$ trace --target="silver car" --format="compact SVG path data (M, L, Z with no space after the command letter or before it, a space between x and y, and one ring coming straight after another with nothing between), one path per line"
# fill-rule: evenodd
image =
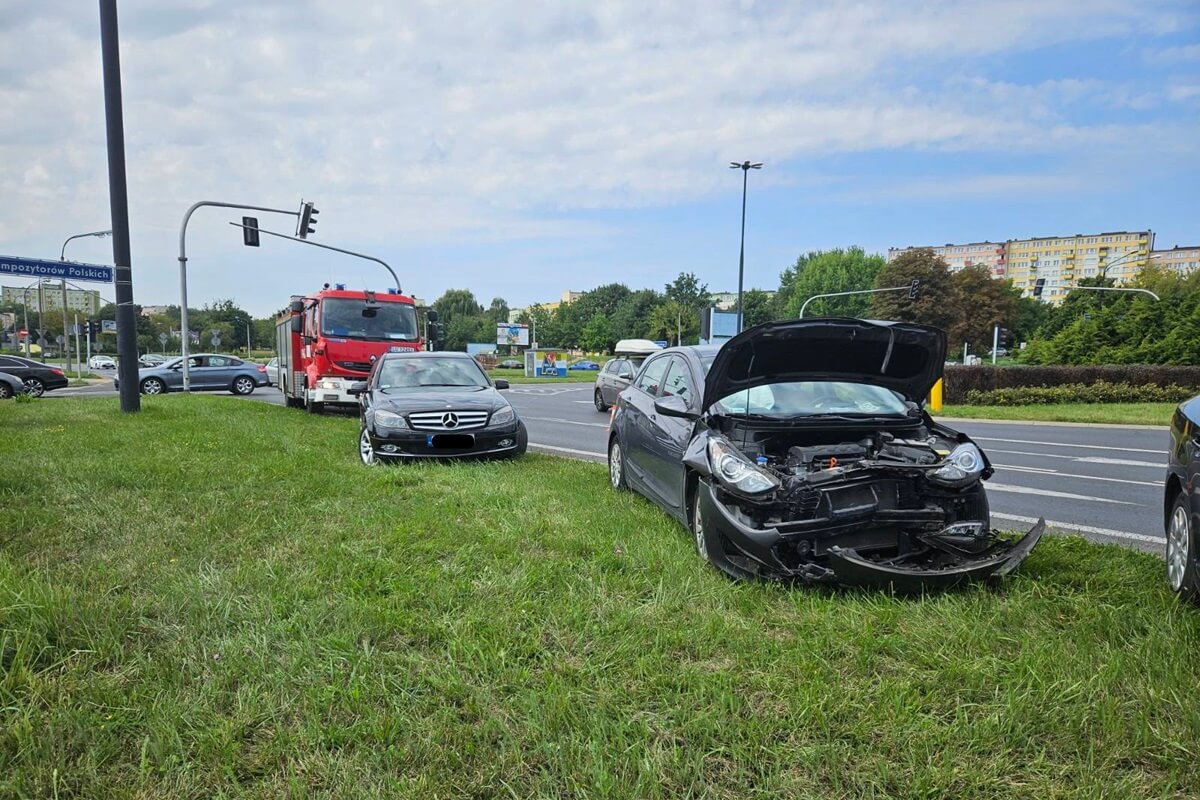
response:
M189 356L190 389L195 391L214 390L226 390L239 395L249 395L258 387L268 385L266 366L246 361L233 356L220 354L197 354ZM174 358L158 366L139 369L138 380L141 394L156 395L183 389L182 358ZM113 385L119 389L119 379Z

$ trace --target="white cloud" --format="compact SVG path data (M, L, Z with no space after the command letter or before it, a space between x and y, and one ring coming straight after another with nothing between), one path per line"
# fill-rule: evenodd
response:
M1137 126L1076 124L1062 104L1107 91L1095 81L1067 77L1025 86L980 78L954 78L957 61L1083 39L1168 32L1183 24L1183 12L1149 13L1139 0L1100 0L1086 4L1087 25L1077 24L1084 7L1068 0L872 2L788 3L432 3L194 0L127 0L121 4L127 143L135 257L170 265L178 222L186 206L201 198L290 205L303 195L321 200L323 233L389 247L615 235L611 226L563 219L570 211L672 205L728 188L723 163L748 155L777 164L851 152L907 149L1066 152L1084 142L1110 142L1138 135ZM19 123L0 142L0 243L49 252L66 233L107 221L107 180L95 7L66 0L11 0L0 25L0 105ZM981 114L988 103L1028 103L1038 114ZM167 266L146 276L159 294L169 285ZM980 177L980 185L1006 191L1008 179ZM220 290L208 285L192 294L204 298ZM791 180L782 170L763 182Z

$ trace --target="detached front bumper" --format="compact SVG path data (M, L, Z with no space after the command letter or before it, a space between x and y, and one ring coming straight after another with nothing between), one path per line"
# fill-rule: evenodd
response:
M996 538L974 551L968 552L944 542L953 539L950 529L919 537L921 545L931 548L933 566L909 562L886 551L895 549L896 541L874 531L869 524L845 524L818 530L808 529L799 533L749 526L746 519L719 500L712 486L701 480L698 490L708 557L719 569L733 576L753 576L773 580L793 580L834 585L890 588L896 592L910 593L949 588L956 585L1001 577L1014 571L1039 542L1046 526L1043 519L1016 542ZM806 556L785 559L782 554L798 543Z
M521 436L519 421L509 425L493 428L479 428L461 432L445 431L438 432L383 428L375 426L368 432L376 456L401 459L437 459L483 457L496 457L516 454L520 445Z

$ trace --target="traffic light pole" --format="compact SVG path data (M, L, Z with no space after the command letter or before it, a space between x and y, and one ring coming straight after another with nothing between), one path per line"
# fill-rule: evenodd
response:
M190 335L188 324L186 233L189 219L195 211L202 207L214 207L275 213L299 217L301 212L274 208L229 203L217 201L201 201L192 205L184 215L180 228L179 255L181 295L181 358L183 391L190 391L190 378L189 357Z
M906 291L910 293L910 297L915 297L916 292L919 285L915 280L913 283L903 286L878 289L852 291L820 294L814 295L806 299L802 305L797 318L803 318L805 310L810 302L817 299L824 298L877 293L900 291Z
M381 265L389 272L395 283L397 292L402 293L400 282L394 270L383 260L373 256L311 241L267 230L260 227L256 229L258 233L273 236L298 243L304 244L375 262ZM231 226L246 229L250 226L230 221Z
M995 365L997 361L997 350L999 346L999 339L1000 327L998 324L994 326L993 337L992 360L992 364Z

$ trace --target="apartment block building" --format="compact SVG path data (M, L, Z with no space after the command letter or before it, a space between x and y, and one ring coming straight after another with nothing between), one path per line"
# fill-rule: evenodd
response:
M1155 233L1148 231L1122 231L1064 237L1039 237L1006 241L1007 276L1025 296L1032 296L1037 279L1044 279L1042 300L1057 304L1061 303L1071 288L1081 279L1102 275L1121 283L1130 281L1149 261Z
M57 311L62 312L62 283L43 281L40 286L36 285L29 287L14 287L6 286L0 287L0 296L5 304L13 304L22 305L28 303L28 309L30 313ZM67 288L67 311L91 316L98 313L101 306L100 291Z
M1166 267L1173 270L1182 275L1190 274L1200 268L1200 246L1185 247L1177 246L1171 249L1152 250L1150 257L1156 265Z
M940 246L929 246L936 256L940 256L947 264L951 272L956 272L967 266L981 265L986 267L994 278L1004 278L1006 273L1005 256L1005 244L987 241L963 244L947 244ZM901 248L889 248L886 261L890 262L902 254L918 248L914 247L905 247Z

